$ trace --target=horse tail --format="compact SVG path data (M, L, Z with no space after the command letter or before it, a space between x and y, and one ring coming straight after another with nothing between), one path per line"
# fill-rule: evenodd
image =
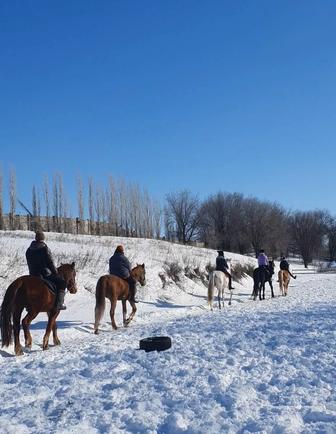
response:
M95 320L94 331L97 335L98 333L98 327L105 310L105 304L106 286L104 276L103 276L99 278L99 279L96 286L96 291L95 298L96 296L95 315Z
M208 304L211 306L213 298L213 293L215 282L215 273L213 272L211 272L209 277L208 292Z
M13 330L11 321L13 313L14 307L17 291L21 288L22 284L21 278L18 278L9 286L6 292L1 306L0 315L1 337L2 343L2 347L6 346L7 348L11 344L12 340L12 336Z

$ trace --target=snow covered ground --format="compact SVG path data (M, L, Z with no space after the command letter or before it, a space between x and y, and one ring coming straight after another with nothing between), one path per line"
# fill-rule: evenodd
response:
M43 352L41 346L47 316L41 313L32 324L33 348L20 358L13 357L13 348L3 348L0 353L0 433L275 433L336 433L336 401L335 382L336 355L335 274L314 274L298 275L297 281L291 281L288 297L271 298L267 288L267 300L253 302L250 298L252 283L250 278L244 279L241 285L236 282L232 306L226 305L224 311L209 312L206 303L207 290L202 281L182 276L178 285L169 280L164 288L159 274L164 273L164 263L175 261L185 268L204 270L207 263L215 261L216 251L182 246L159 241L98 237L76 237L68 235L47 234L47 241L57 263L76 261L78 267L77 282L80 289L76 295L66 295L67 310L60 314L58 324L62 345ZM126 252L134 264L145 262L147 271L147 285L138 292L138 313L129 327L111 331L107 307L99 336L93 335L94 287L99 276L107 272L108 259L118 243L124 244ZM12 280L26 272L24 253L32 237L28 232L0 233L0 298ZM169 351L147 353L138 350L141 337L167 335L172 338L172 347ZM256 264L254 259L227 253L233 262ZM117 306L117 324L121 324L121 306ZM280 293L274 278L275 294Z

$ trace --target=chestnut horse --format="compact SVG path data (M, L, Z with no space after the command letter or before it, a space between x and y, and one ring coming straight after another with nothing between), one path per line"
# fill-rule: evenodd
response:
M278 275L279 284L280 290L280 294L284 296L287 296L289 283L290 281L290 275L289 271L285 270L279 270Z
M127 281L114 275L104 275L99 278L96 287L96 297L95 316L94 333L98 335L98 328L105 309L105 298L109 299L111 303L110 315L111 319L112 328L116 330L117 328L114 317L116 305L118 300L122 300L123 325L127 326L134 316L137 310L135 302L129 300L129 285ZM139 265L139 264L131 270L131 276L143 286L146 284L145 275L145 264ZM132 311L128 319L126 319L126 301L128 300L132 307Z
M46 283L39 277L25 275L18 278L9 286L5 294L1 307L0 317L1 331L2 347L8 347L12 341L12 335L14 330L14 343L15 355L22 355L23 351L19 340L21 315L24 308L28 311L27 315L22 319L22 325L24 332L25 342L25 346L30 348L32 344L32 338L29 330L29 326L33 319L41 312L47 312L48 316L48 322L42 345L43 350L48 349L50 332L53 331L53 340L55 345L60 345L60 341L57 335L56 319L60 311L55 307L56 295L51 291ZM77 292L75 278L76 274L75 269L75 262L71 264L63 264L57 269L59 274L65 281L69 292L73 294ZM13 327L10 321L13 319Z

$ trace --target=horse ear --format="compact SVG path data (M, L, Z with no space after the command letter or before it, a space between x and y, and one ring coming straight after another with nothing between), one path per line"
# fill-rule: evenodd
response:
M71 265L72 268L75 269L75 262L72 262Z
M145 264L143 262L142 267L143 268L145 268Z

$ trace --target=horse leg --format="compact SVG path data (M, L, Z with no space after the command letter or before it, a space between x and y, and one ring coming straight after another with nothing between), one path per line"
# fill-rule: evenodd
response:
M37 316L38 312L34 311L28 311L28 313L24 318L22 321L22 325L24 333L25 341L25 347L30 348L31 348L32 344L32 337L30 333L29 327L33 319Z
M127 315L126 299L122 299L122 309L123 321L123 325L126 326L127 326L126 313Z
M57 326L56 319L58 315L58 312L57 315L54 316L53 321L52 327L53 337L53 341L54 345L60 345L61 343L58 337L57 332ZM51 313L48 313L48 317L50 314Z
M126 324L127 326L134 317L137 310L137 309L136 305L134 301L130 301L129 299L129 303L130 303L132 307L132 311L129 317L126 321Z
M274 298L274 294L272 282L273 281L269 280L269 284L271 288L271 294L272 298Z
M218 289L218 301L219 309L221 309L221 295L220 297L221 293L221 289Z
M52 313L48 312L48 317L49 317L47 326L45 334L43 338L43 342L42 346L43 350L47 350L49 347L49 340L50 334L52 330L54 325L54 321L56 318L59 312L55 313L55 312Z
M112 300L111 303L110 315L112 327L115 331L118 328L115 322L115 317L114 319L116 305L117 303L117 298L116 298Z
M230 290L230 294L229 303L228 301L229 307L231 305L232 301L233 292L234 291Z
M13 323L14 341L14 345L15 355L18 356L23 355L23 352L22 347L20 343L20 337L19 339L20 331L20 322L21 316L23 309L23 307L19 306L21 307L16 307L14 312L13 315Z

